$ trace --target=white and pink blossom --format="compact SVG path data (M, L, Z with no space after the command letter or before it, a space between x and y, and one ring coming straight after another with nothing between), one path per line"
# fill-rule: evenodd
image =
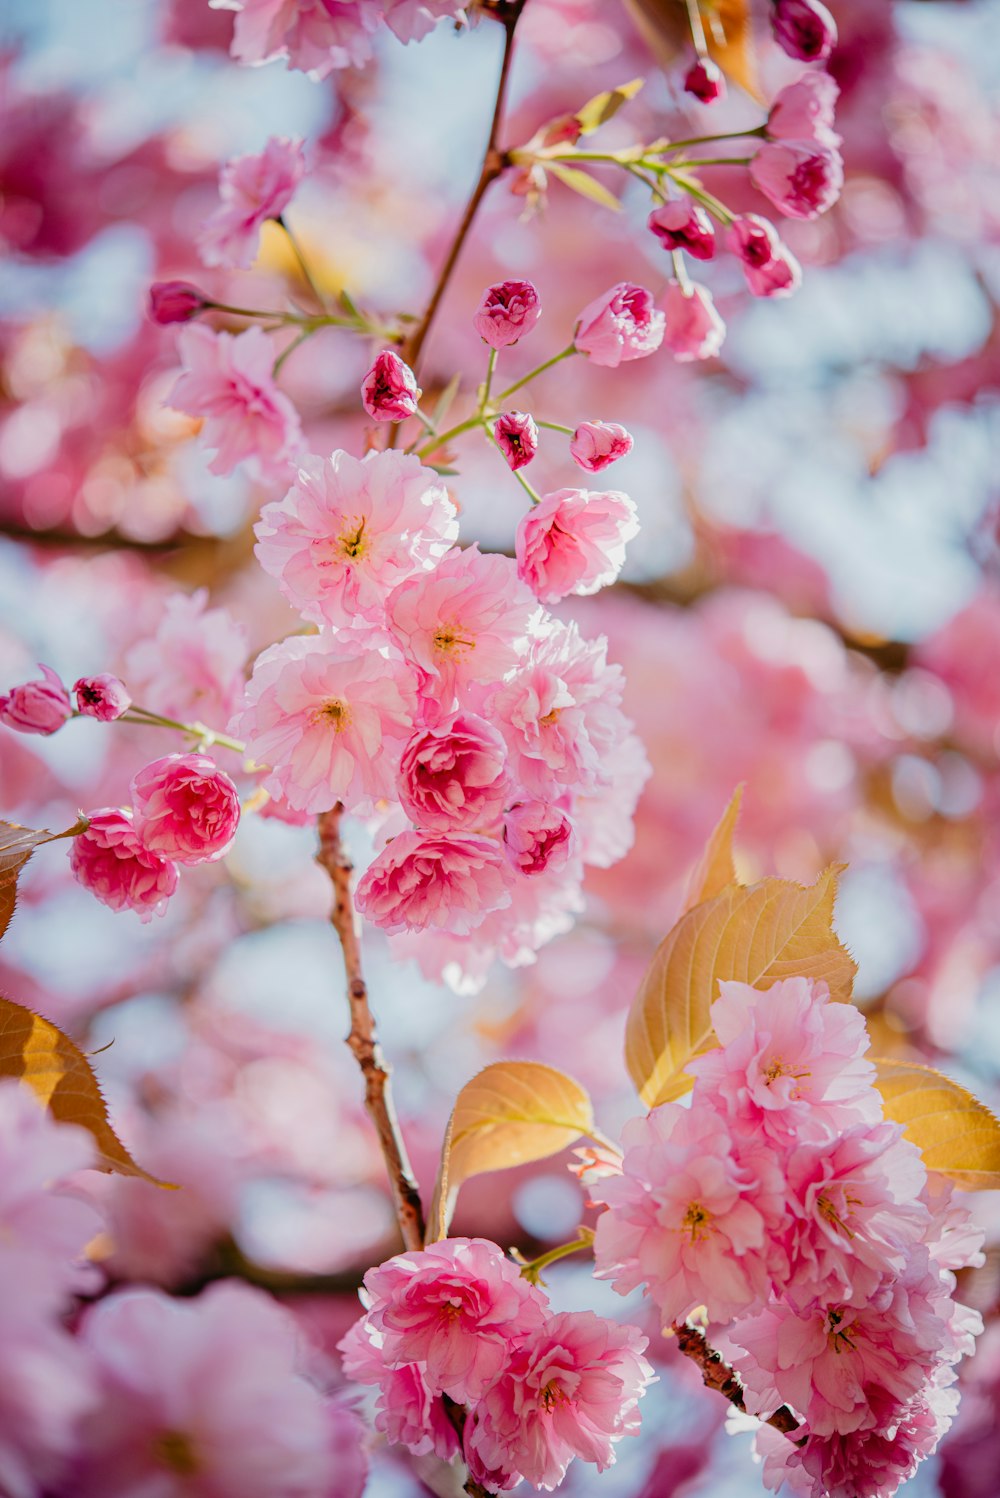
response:
M511 896L506 862L497 840L472 833L427 833L407 831L396 835L357 882L356 906L370 921L389 932L418 931L430 928L463 936L476 929L491 912L510 906Z
M544 496L520 520L515 538L518 575L544 603L556 602L569 594L589 595L614 581L624 564L626 544L638 533L639 526L634 503L621 491L593 492L577 489L560 489Z
M279 219L291 201L307 169L301 140L270 138L262 152L244 154L228 161L221 170L219 181L220 204L204 224L197 239L202 261L208 266L249 267L257 254L261 226L269 219Z

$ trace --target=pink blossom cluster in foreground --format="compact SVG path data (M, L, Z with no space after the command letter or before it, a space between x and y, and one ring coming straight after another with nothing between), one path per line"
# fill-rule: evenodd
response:
M447 1460L460 1451L474 1479L491 1491L506 1491L524 1480L547 1491L558 1486L575 1455L603 1470L614 1463L616 1441L639 1430L637 1403L654 1374L643 1354L648 1340L633 1327L621 1326L589 1311L553 1314L542 1291L528 1282L495 1244L482 1239L455 1238L440 1241L422 1251L400 1254L365 1275L363 1296L367 1311L340 1343L349 1376L379 1389L375 1425L391 1441L419 1454L433 1452Z
M279 59L319 80L338 69L362 66L371 59L377 33L384 23L403 42L424 39L441 19L462 20L465 9L455 0L208 0L213 8L237 12L230 55L244 64L255 65Z
M689 1063L696 1080L690 1108L667 1102L626 1127L623 1171L597 1183L592 1194L609 1205L597 1223L596 1271L624 1294L642 1284L668 1324L682 1321L702 1304L714 1326L709 1337L739 1372L748 1411L763 1417L786 1404L803 1426L795 1441L764 1424L757 1435L767 1485L815 1498L888 1498L936 1446L957 1408L955 1363L972 1351L982 1319L953 1299L956 1269L981 1262L979 1233L943 1178L927 1174L919 1152L883 1114L863 1018L857 1009L830 1001L825 983L792 977L761 992L739 982L725 982L711 1012L719 1045Z

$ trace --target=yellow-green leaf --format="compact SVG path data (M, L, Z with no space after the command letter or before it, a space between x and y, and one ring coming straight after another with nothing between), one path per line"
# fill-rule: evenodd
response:
M690 876L681 914L685 913L695 906L719 894L730 884L737 882L733 854L733 839L741 807L743 788L741 784L735 791L722 817L713 832L698 863Z
M82 1126L92 1135L98 1149L98 1169L139 1177L161 1186L170 1186L144 1171L132 1158L111 1127L105 1103L90 1063L76 1045L55 1025L21 1005L0 996L0 1077L12 1077L24 1083L57 1120Z
M719 994L719 981L734 980L765 987L778 980L798 975L827 982L833 999L850 1000L856 967L831 928L838 868L834 866L809 887L772 877L750 886L733 885L685 913L659 947L629 1013L626 1029L626 1065L643 1101L650 1107L683 1095L693 1083L683 1070L691 1059L714 1043L710 1007Z
M15 909L18 877L35 848L48 842L76 835L86 829L87 819L82 816L74 826L61 833L53 833L47 830L35 830L0 820L0 937L5 932Z
M926 1168L940 1172L968 1191L1000 1189L1000 1121L972 1093L941 1072L917 1063L873 1057L877 1070L876 1083L883 1096L886 1117L903 1126L906 1137L920 1149Z
M644 84L644 79L638 78L615 88L601 93L591 99L578 110L575 116L582 135L588 135L613 118L622 107L626 103L640 91Z
M621 206L617 198L601 183L587 173L577 168L568 166L565 162L545 161L545 169L574 191L605 207L617 212Z
M586 1091L569 1076L547 1065L526 1061L507 1061L490 1064L460 1090L448 1126L430 1218L430 1242L445 1236L460 1186L471 1176L508 1168L554 1155L594 1129L592 1104Z

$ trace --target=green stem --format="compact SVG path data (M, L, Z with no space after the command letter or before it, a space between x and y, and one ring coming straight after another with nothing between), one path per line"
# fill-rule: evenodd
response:
M484 413L488 405L494 372L497 360L498 349L490 348L485 379L482 387L478 409L480 416Z
M675 173L668 167L667 172L671 177L682 189L698 201L724 225L732 224L735 216L720 200L700 186L695 184L682 173Z
M540 503L541 497L524 477L519 470L511 469L513 475L527 493L533 505ZM496 438L492 425L484 420L483 425L487 435L504 458L504 463L508 462Z
M671 254L676 279L686 296L691 293L691 283L684 260L683 253L678 249L672 249Z
M500 393L495 402L499 405L506 401L508 397L560 361L577 353L576 344L571 344L548 360L536 367L527 374Z
M298 347L314 334L315 328L306 328L277 356L272 367L272 377L276 378L285 362Z
M681 169L691 168L699 170L707 166L730 165L747 165L755 158L751 157L720 157L716 158L700 158L675 163L671 166Z
M548 429L571 435L575 432L575 428L571 428L565 425L540 419L536 417L534 419L537 426Z
M241 754L245 753L246 746L241 742L211 729L200 722L186 723L164 716L133 704L118 721L129 721L145 726L163 727L178 731L208 747L215 745Z
M766 123L752 129L696 137L675 141L670 141L663 149L662 154L668 154L680 149L703 144L709 144L723 140L760 137L765 135L767 127Z
M443 433L438 434L429 442L422 445L417 451L417 456L422 460L451 439L467 431L484 425L483 417L478 413Z
M594 1234L592 1230L581 1225L576 1239L551 1249L537 1258L521 1265L521 1274L533 1284L537 1284L541 1276L541 1272L551 1264L574 1253L589 1249L593 1246Z
M415 413L417 417L422 423L428 432L436 437L438 434L436 425L433 419L429 416L418 406Z
M297 238L285 218L279 215L276 221L285 232L303 277L319 306L326 312L326 300L315 281Z

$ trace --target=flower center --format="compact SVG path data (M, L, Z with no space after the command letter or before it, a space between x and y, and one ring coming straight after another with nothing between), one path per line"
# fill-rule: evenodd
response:
M543 1388L541 1392L541 1404L546 1413L550 1413L555 1409L569 1402L568 1397L560 1385L554 1380L550 1380Z
M334 730L338 735L348 727L351 721L350 709L347 703L339 699L329 699L312 712L311 721L314 725L325 722L333 726Z
M347 526L337 539L341 555L347 560L355 561L363 557L368 549L368 545L365 535L365 518L360 519L355 518L349 522Z
M817 1208L821 1216L828 1222L851 1239L855 1236L854 1232L849 1228L831 1199L822 1194L817 1200ZM852 1214L850 1208L859 1204L859 1199L845 1193L844 1200L847 1210L845 1215L849 1218Z
M462 637L453 626L446 625L440 625L433 638L434 648L443 653L452 653L459 654L465 650L471 650L475 648L475 641Z
M198 1470L198 1461L192 1441L184 1432L169 1430L163 1432L155 1439L153 1447L155 1459L162 1465L183 1477L194 1476Z
M769 1087L777 1080L783 1076L787 1076L796 1081L803 1080L811 1075L808 1069L796 1072L791 1069L781 1056L774 1056L765 1069L763 1075L765 1084ZM794 1089L792 1096L797 1098L800 1094L800 1089Z
M843 1310L831 1308L828 1313L827 1324L827 1329L833 1351L838 1355L846 1350L854 1350L856 1345L849 1330L839 1330L843 1317Z
M703 1241L713 1231L712 1222L712 1215L698 1201L692 1201L688 1206L681 1224L681 1231L690 1233L691 1243Z

